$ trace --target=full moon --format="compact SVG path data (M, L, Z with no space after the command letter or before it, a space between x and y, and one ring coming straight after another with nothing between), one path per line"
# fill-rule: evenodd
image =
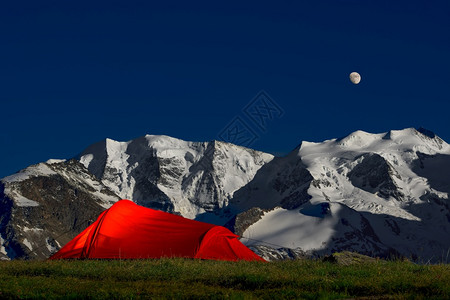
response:
M356 72L351 72L349 76L350 80L353 84L359 84L359 83L361 80L361 76L360 74Z

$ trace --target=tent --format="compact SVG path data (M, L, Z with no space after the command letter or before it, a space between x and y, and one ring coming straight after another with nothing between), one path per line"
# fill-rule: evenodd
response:
M140 206L129 200L121 200L99 215L98 219L53 255L50 259L78 258L109 259L134 259L172 257L180 257L222 260L248 260L265 261L249 249L239 241L237 236L224 227L192 220L168 213L147 208Z

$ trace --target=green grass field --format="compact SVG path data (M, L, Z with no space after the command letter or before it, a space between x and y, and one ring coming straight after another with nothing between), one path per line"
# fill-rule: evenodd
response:
M257 299L335 299L344 298L389 299L450 299L450 265L417 265L409 262L395 261L380 261L346 265L312 260L282 261L268 263L207 261L186 259L162 259L160 260L138 260L48 261L0 261L0 298L67 298L71 299L90 298L106 299L113 298L186 298L199 299L206 298Z

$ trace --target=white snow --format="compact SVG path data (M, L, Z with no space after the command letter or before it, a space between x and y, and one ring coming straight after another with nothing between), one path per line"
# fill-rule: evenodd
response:
M258 244L257 240L288 248L300 248L306 251L324 250L336 236L345 239L342 230L362 231L361 223L367 218L382 243L409 253L419 246L424 248L424 255L428 255L446 243L445 238L449 232L445 215L436 215L435 210L442 209L426 196L432 193L442 201L449 199L450 146L439 138L430 138L411 128L376 134L357 131L344 138L327 140L320 143L302 142L301 146L285 157L277 159L280 163L270 165L258 174L258 180L248 192L252 197L242 194L232 209L245 210L252 207L271 209L260 220L249 227L243 234L246 245ZM120 142L109 139L88 148L80 158L80 162L102 181L83 173L77 174L60 170L50 165L61 161L55 160L32 166L16 174L4 178L3 182L13 184L33 176L57 174L54 170L78 186L91 187L101 206L108 208L119 199L102 193L105 185L122 198L138 201L145 200L148 184L155 184L170 200L174 206L174 210L191 219L212 220L219 224L223 216L210 214L200 205L205 203L221 207L226 206L240 188L252 181L261 167L273 160L273 156L223 142L202 143L184 141L166 136L147 135L129 142ZM349 178L349 173L364 160L369 152L383 157L390 171L390 177L403 197L384 196L376 193L377 187L366 188ZM294 187L305 167L314 179L314 184L304 183L304 187L312 198L297 209L289 210L278 207L284 198L302 191L302 187ZM37 202L24 197L12 187L6 186L5 192L10 193L18 206L39 206ZM315 211L320 203L329 203L330 214L322 216ZM424 162L425 168L418 168L419 156L418 152L435 156L431 159L425 158ZM352 226L342 225L340 217L344 214L352 222ZM160 173L159 181L155 183L149 174L155 171ZM24 227L24 232L41 233L41 229ZM50 252L54 249L47 240L47 247ZM214 146L214 154L206 151ZM31 249L31 244L25 239L27 247ZM398 234L396 227L402 228Z
M204 171L212 167L214 172L218 174L214 182L209 182L222 192L217 200L219 207L225 206L236 191L251 180L262 165L272 159L272 155L259 152L222 142L215 142L214 154L206 152L211 143L185 141L162 135L148 135L128 142L119 142L109 139L102 143L90 147L80 156L80 161L97 176L102 177L102 182L123 199L138 201L145 200L144 196L136 185L137 182L141 183L149 181L148 174L140 171L151 162L158 164L161 172L171 174L175 171L179 176L166 176L157 183L157 187L170 198L174 206L174 210L179 212L185 217L192 219L206 211L196 203L210 202L213 196L204 191L199 194L198 190L204 187ZM215 155L221 155L221 159L216 159ZM201 159L205 164L199 166ZM155 156L158 160L156 163Z
M41 164L33 165L17 173L3 178L2 181L6 183L12 183L26 180L30 178L30 177L39 176L47 176L52 175L57 173L55 172L44 163L39 163Z
M39 203L33 200L31 200L27 198L15 191L10 190L9 188L5 188L5 194L9 195L14 201L17 206L22 207L36 207L40 205Z
M281 247L296 249L300 247L303 251L322 249L328 240L330 239L334 232L333 228L338 221L336 218L330 217L323 218L305 215L300 213L299 210L289 210L278 208L265 214L262 220L250 226L242 235L241 241L247 245L258 244L262 241L269 243L273 246L277 245Z
M48 165L54 164L61 163L66 161L66 159L50 159L46 161L46 164L50 164Z
M357 149L370 147L370 145L381 140L385 134L372 134L359 130L355 132L340 140L336 140L336 144L343 148L348 149Z
M449 227L445 215L441 213L442 207L421 199L426 193L432 193L443 199L449 199L450 146L438 137L430 138L411 128L377 134L357 131L342 139L331 139L320 143L302 142L298 150L279 160L281 164L272 167L256 186L261 190L252 190L252 196L244 204L242 199L236 204L242 211L254 206L270 209L276 205L278 201L293 191L288 189L283 194L273 188L273 178L289 183L291 176L298 170L292 167L302 162L315 180L315 184L309 185L308 193L313 198L297 210L286 210L278 207L266 214L242 234L250 240L242 239L247 245L264 244L250 239L258 240L288 248L300 248L306 251L324 249L330 241L330 237L337 238L341 233L333 231L340 226L341 231L347 229L338 224L338 205L344 205L346 214L353 215L355 227L359 222L358 217L363 215L368 218L373 229L382 242L404 253L417 253L419 246L423 257L430 257L434 251L439 251L448 246ZM383 157L393 172L390 176L403 196L401 200L391 197L386 199L353 185L348 176L349 172L365 158L361 154L374 153ZM302 209L309 205L314 205L325 202L329 203L334 213L324 218L302 214ZM423 170L417 167L419 159L417 151L434 157L430 159L425 158Z
M101 201L97 203L106 209L112 206L111 205L119 200L117 197L103 193L102 191L105 187L103 184L90 175L85 173L81 173L77 174L72 172L68 172L64 170L58 170L58 173L62 176L68 181L73 183L75 185L79 187L88 186L95 191L94 192L90 191L91 194L95 196Z
M33 249L33 248L30 242L25 238L22 242L27 248L29 248L30 251L34 250Z
M57 249L57 248L51 245L49 241L49 238L46 238L46 246L50 253L54 253Z
M122 198L127 199L131 198L132 196L133 187L128 186L132 182L128 180L119 180L121 179L126 179L122 177L124 172L127 173L132 170L127 170L128 165L127 161L130 156L126 152L129 142L119 142L109 139L106 140L107 161L106 163L113 175L120 175L118 176L112 176L107 179L103 181L111 190L117 194Z
M5 255L6 257L7 255L7 254L6 250L4 246L4 241L1 235L0 236L0 253Z
M13 199L16 205L20 207L34 207L39 206L39 203L33 200L27 198L22 195L19 188L16 185L17 183L35 176L49 176L58 174L64 177L67 181L72 182L75 186L84 187L88 186L94 190L93 194L100 200L99 204L106 209L119 199L114 196L109 195L102 192L105 186L99 182L91 175L83 172L79 173L73 172L64 168L59 168L53 167L53 169L49 167L53 164L62 162L65 160L50 160L46 163L42 163L28 167L20 172L4 178L2 180L5 184L5 193L9 195L11 199Z
M434 140L427 140L413 128L378 134L372 134L361 131L357 131L342 139L329 140L322 143L303 142L298 154L315 179L322 179L334 182L335 186L329 188L323 187L318 188L311 186L307 193L313 196L312 203L316 201L324 201L323 192L334 202L341 202L358 211L366 211L377 214L386 214L412 220L421 220L404 209L405 203L400 203L396 201L387 201L371 193L355 188L346 176L356 163L355 158L364 153L377 153L386 159L399 174L402 180L393 177L395 182L409 199L418 200L429 186L424 178L418 176L411 171L411 162L418 157L411 155L420 148L421 152L429 154L444 153L450 153L448 145L444 142L441 146L437 146Z
M14 199L14 200L17 205L17 206L24 207L34 207L39 206L39 203L35 201L34 201L22 196L22 195L17 194L17 195Z
M83 155L80 159L80 162L87 167L89 166L91 162L94 158L94 155L92 154L85 154L87 155Z
M44 232L43 231L43 229L41 228L31 228L24 226L23 229L24 232L40 233Z
M97 197L102 201L98 203L100 204L99 205L106 209L110 208L112 204L113 204L118 201L117 197L105 194L100 192L101 191L97 191L92 194Z

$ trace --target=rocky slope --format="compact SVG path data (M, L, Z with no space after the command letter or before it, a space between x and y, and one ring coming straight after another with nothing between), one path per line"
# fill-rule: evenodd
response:
M82 164L75 160L68 161L52 161L31 166L20 172L2 179L0 185L0 234L1 238L0 259L29 258L45 258L69 241L97 218L98 214L120 198L112 192L92 175Z

